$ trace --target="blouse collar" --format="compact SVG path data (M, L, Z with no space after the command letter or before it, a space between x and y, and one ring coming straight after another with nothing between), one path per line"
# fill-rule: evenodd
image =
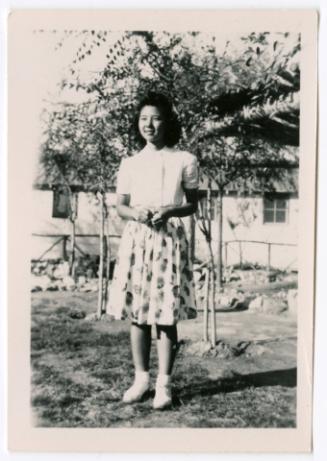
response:
M164 146L163 148L159 149L155 149L150 146L146 145L142 150L141 152L148 155L160 155L164 154L168 152L171 152L171 148Z

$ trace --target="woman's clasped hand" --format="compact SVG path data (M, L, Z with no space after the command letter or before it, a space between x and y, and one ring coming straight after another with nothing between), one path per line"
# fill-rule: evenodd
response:
M153 214L153 212L149 209L145 207L134 207L134 219L139 222L142 223L147 224L151 221Z
M158 230L167 221L168 217L168 211L167 207L161 207L154 210L152 209L141 207L135 207L134 210L135 220L139 222L143 223Z

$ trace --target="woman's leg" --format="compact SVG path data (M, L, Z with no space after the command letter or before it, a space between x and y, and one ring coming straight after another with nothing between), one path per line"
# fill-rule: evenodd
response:
M171 374L177 350L177 329L176 325L170 326L157 325L157 345L159 366L156 386L155 397L153 403L153 409L163 409L171 405L172 401L171 384Z
M149 372L149 363L151 343L151 325L139 325L132 322L130 333L132 354L135 371L135 377L132 386L124 393L123 400L126 403L131 403L140 401L148 390L150 385Z
M157 345L159 368L159 375L170 375L172 371L173 366L176 354L177 344L177 325L157 325Z
M132 323L130 333L132 354L134 366L136 371L149 371L149 364L151 344L151 325L139 325L135 323Z

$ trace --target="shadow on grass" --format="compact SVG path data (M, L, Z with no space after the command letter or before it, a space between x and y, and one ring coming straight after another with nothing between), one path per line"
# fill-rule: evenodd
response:
M184 403L192 399L197 396L209 396L221 393L226 393L240 391L250 387L258 388L260 387L279 386L292 388L297 386L297 368L292 368L290 369L277 370L243 375L239 375L232 378L222 378L215 380L208 380L198 385L192 384L184 386L182 391L177 393L174 404Z
M241 303L240 304L233 308L216 308L215 311L217 313L221 313L225 314L238 312L245 311L249 309L249 304ZM253 297L252 299L254 299Z
M152 411L151 400L154 396L154 388L145 396L143 401L132 406L123 404L121 400L124 391L131 385L134 373L131 356L129 330L116 331L109 323L108 328L97 329L98 323L70 318L71 304L57 306L53 309L44 308L42 303L43 308L34 308L31 335L31 364L33 372L31 404L40 419L36 424L43 427L132 427L183 427L224 427L228 425L235 427L244 426L292 425L294 421L284 418L285 408L289 408L292 416L294 406L293 397L294 391L287 392L296 386L296 369L280 370L244 375L228 375L215 380L209 378L210 367L205 366L200 358L181 352L177 356L178 361L173 380L176 394L171 411L163 417ZM156 353L150 355L153 385L158 366ZM275 386L273 398L271 399L272 388L268 386ZM259 389L258 393L252 393L253 389ZM241 417L239 407L244 408ZM210 400L210 396L218 397Z

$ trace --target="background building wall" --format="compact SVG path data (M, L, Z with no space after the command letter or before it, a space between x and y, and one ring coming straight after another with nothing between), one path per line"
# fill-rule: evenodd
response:
M283 269L297 269L297 261L298 221L298 198L290 198L288 201L288 215L286 223L264 223L263 218L263 197L241 199L234 197L224 197L223 202L223 238L224 242L228 242L227 249L227 265L249 262L253 264L267 265L268 261L268 243L273 243L270 246L270 266ZM204 238L196 224L196 250L195 255L200 259L208 255L207 245ZM213 221L212 225L213 247L215 253L217 248L218 231L217 223ZM226 256L226 250L224 245L223 257L225 264ZM244 212L244 203L248 205Z
M223 200L223 232L224 242L228 242L223 251L224 263L227 255L227 265L249 262L253 264L267 265L268 259L268 243L279 244L283 245L270 245L270 266L285 269L296 269L297 265L298 213L298 198L290 198L288 202L288 215L286 223L263 223L263 197L240 198L226 196ZM53 192L44 190L33 190L34 206L31 255L31 259L37 259L54 243L64 234L69 235L71 231L71 224L68 219L52 218ZM85 236L76 238L77 245L85 252L91 254L98 254L99 210L98 201L94 194L81 192L78 195L78 208L76 224L76 233ZM109 227L107 231L112 236L110 241L113 258L116 253L124 223L117 215L115 208L115 194L109 192L105 197L109 208ZM206 260L208 256L207 244L197 224L195 230L195 256L200 260ZM62 256L62 245L58 244L45 256L49 258L58 258ZM217 224L213 220L212 225L213 247L216 253L218 235ZM189 218L184 218L187 229L190 227Z

